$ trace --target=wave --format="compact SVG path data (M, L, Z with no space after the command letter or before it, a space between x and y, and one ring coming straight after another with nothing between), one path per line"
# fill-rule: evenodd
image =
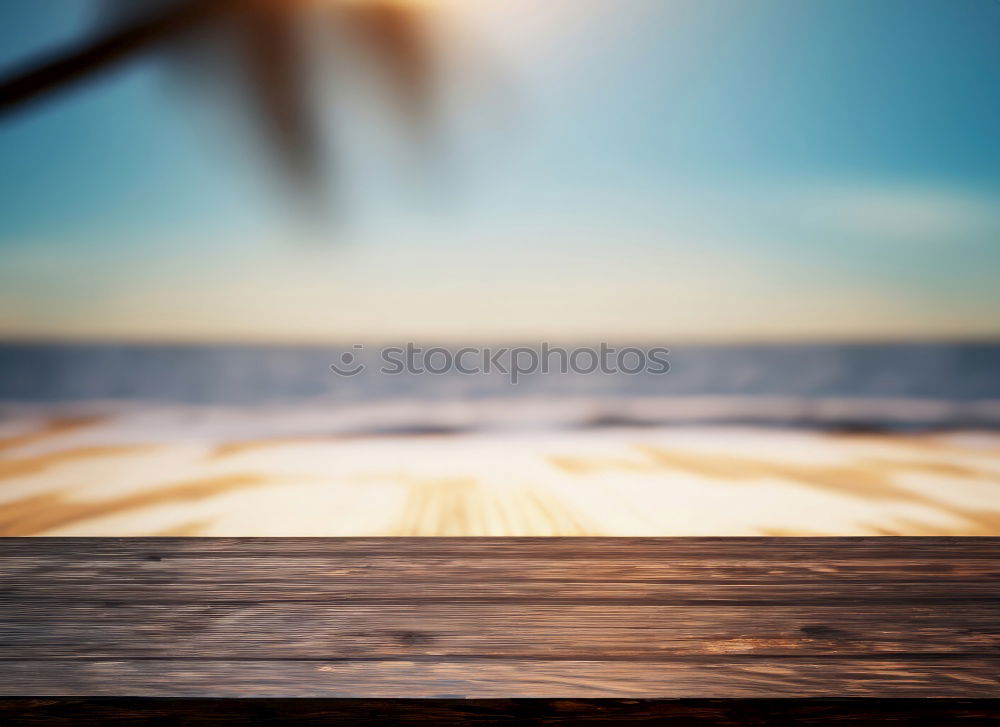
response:
M232 439L297 436L413 436L478 431L549 430L686 425L751 425L843 430L1000 429L1000 399L972 401L903 398L783 397L633 397L583 396L427 400L401 399L359 403L314 402L255 405L200 405L134 401L102 401L71 403L0 403L0 420L11 422L65 418L101 419L126 439Z

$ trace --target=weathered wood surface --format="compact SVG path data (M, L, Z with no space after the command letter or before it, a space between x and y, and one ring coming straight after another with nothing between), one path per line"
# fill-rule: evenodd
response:
M695 699L706 714L722 708L707 700L889 698L975 700L963 720L997 718L1000 683L1000 538L941 538L391 539L43 539L0 539L0 697L0 716L15 714L26 724L78 698L290 698L638 700Z

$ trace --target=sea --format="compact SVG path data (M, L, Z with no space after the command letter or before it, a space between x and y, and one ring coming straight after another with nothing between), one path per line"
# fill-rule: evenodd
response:
M158 404L211 410L293 412L324 421L321 429L413 432L476 428L570 427L688 423L753 424L855 429L937 428L1000 428L1000 342L953 343L669 345L667 373L536 372L524 374L513 384L509 373L495 368L490 373L426 372L384 373L384 346L59 344L0 343L0 417L37 409L93 407L131 408ZM364 370L353 376L338 375L330 366L346 359L364 366ZM475 346L476 351L506 346ZM538 351L541 344L519 344Z

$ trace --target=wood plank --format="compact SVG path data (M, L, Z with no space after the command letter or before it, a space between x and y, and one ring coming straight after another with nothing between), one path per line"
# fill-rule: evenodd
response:
M519 579L517 571L504 581L375 580L360 576L350 577L303 575L293 579L279 570L270 570L258 563L242 572L224 569L187 577L183 571L165 576L144 575L98 578L84 570L73 580L30 576L1 580L0 603L19 603L28 600L111 602L203 603L260 602L268 601L408 604L441 602L496 603L714 605L789 605L818 606L836 604L859 606L872 602L915 605L931 603L945 604L1000 603L1000 584L996 581L935 583L929 578L921 582L845 582L781 583L779 578L749 582L677 582L542 580Z
M659 559L548 557L536 552L517 560L520 581L629 582L649 582L700 583L723 580L729 584L780 580L785 583L845 582L862 583L934 582L940 583L1000 580L1000 564L996 560L976 559L925 560L892 558L841 559L830 557L795 560L758 559L743 557L686 559L680 556ZM231 580L238 574L273 576L280 571L289 581L301 578L362 578L366 581L411 582L486 582L506 580L512 570L510 558L437 556L409 554L343 557L338 555L289 558L280 551L252 559L233 557L229 554L209 558L172 555L144 559L72 558L49 557L0 559L0 578L15 584L22 573L34 579L40 574L66 579L170 579L182 575L202 580Z
M288 654L311 659L469 657L569 659L606 658L661 659L666 656L717 655L815 656L884 654L963 654L1000 657L1000 632L996 631L997 609L994 605L958 606L949 608L870 606L861 609L778 607L571 606L422 603L421 607L313 604L267 604L95 605L35 603L0 607L0 638L4 658L129 658L176 657L280 659Z
M814 553L807 559L791 545L792 554L779 561L773 553L763 560L752 541L739 559L730 543L717 543L717 557L689 558L689 554L631 559L620 551L594 560L562 553L553 557L543 539L521 543L522 558L514 561L489 554L408 553L395 541L392 555L384 545L375 556L333 554L290 557L287 550L301 544L277 538L270 552L251 557L234 557L232 542L215 556L206 550L194 558L177 540L139 558L131 541L114 556L103 551L97 559L73 540L65 542L66 556L0 556L0 604L29 600L118 601L174 603L256 601L318 601L391 603L464 601L470 603L658 603L666 605L756 604L791 605L872 602L899 603L987 603L1000 600L1000 566L996 559L954 557L950 559L886 558L866 550L865 557L843 558L840 548L829 547L826 557ZM349 543L331 545L331 550L349 547ZM582 542L580 548L585 551L594 544ZM466 543L454 542L460 552ZM179 552L168 550L176 542Z
M2 558L36 558L52 555L61 559L107 559L122 560L176 557L221 557L254 558L262 556L301 557L330 556L372 557L382 554L413 557L426 556L471 558L492 557L519 559L542 553L548 558L566 557L583 559L622 558L630 560L687 558L774 559L790 562L806 559L901 559L915 562L981 559L995 560L1000 549L1000 537L680 537L651 538L609 537L499 537L233 538L189 537L95 538L3 537Z
M1000 675L996 660L960 656L956 658L914 659L816 659L758 658L740 661L716 657L699 660L593 660L587 661L472 659L387 661L255 660L151 659L143 660L5 660L0 662L3 672L0 696L109 696L184 697L467 698L699 698L818 697L911 697L996 698L1000 693Z

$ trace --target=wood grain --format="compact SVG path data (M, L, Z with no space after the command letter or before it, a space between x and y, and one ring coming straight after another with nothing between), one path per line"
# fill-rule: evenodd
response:
M856 538L501 539L483 538L245 539L169 538L133 539L0 539L0 697L0 714L22 714L25 725L59 711L61 700L86 699L100 714L111 715L115 703L99 699L410 699L549 700L537 724L559 723L554 700L614 699L608 719L625 714L622 700L702 700L689 716L721 714L710 700L949 699L957 723L987 723L1000 695L1000 538ZM458 723L490 724L490 708L475 722L470 713L421 703ZM662 718L662 708L643 701L637 717Z
M872 654L954 654L1000 656L1000 633L996 632L997 608L994 604L949 607L946 614L939 608L924 606L858 611L836 607L776 607L576 606L531 604L420 603L419 607L394 605L299 603L154 604L56 604L45 602L24 607L0 605L0 638L6 658L103 658L202 657L279 659L293 652L297 658L348 659L362 653L369 658L492 657L558 659L607 658L659 659L675 655L862 656Z
M726 558L740 562L762 560L795 563L803 559L832 560L898 559L915 563L944 561L954 563L977 559L996 561L1000 537L893 537L600 537L440 537L260 538L168 537L106 538L11 537L2 539L2 558L38 558L48 555L65 560L70 554L78 561L109 557L118 561L175 557L244 558L268 557L377 556L479 558L486 557L523 559L532 557L594 559L614 558L630 560Z
M494 698L513 695L520 698L722 698L827 697L833 694L844 697L996 697L1000 692L1000 678L996 659L966 657L929 659L898 658L858 659L719 658L700 659L567 661L548 659L483 659L369 660L358 657L344 661L284 659L280 660L167 659L3 660L3 696L25 694L36 696L88 695L97 696L283 697L368 698Z

